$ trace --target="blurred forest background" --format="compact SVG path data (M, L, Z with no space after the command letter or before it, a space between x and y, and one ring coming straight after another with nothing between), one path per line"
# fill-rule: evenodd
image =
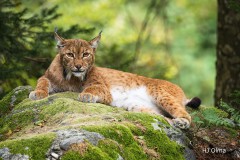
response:
M135 73L149 77L165 79L180 85L186 93L188 97L199 96L205 105L213 105L213 99L216 71L215 72L216 52L216 32L217 2L206 0L197 1L185 0L145 0L141 1L133 0L45 0L34 1L24 0L2 0L0 3L0 37L1 41L0 46L0 99L8 92L20 85L30 85L35 87L37 80L45 71L56 54L55 43L53 35L54 27L58 27L58 33L65 38L79 38L89 40L97 35L100 30L103 30L101 44L98 49L96 57L96 64L99 66L112 68Z

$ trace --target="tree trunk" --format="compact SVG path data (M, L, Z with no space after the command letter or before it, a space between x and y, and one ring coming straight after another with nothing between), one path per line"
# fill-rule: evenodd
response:
M215 105L217 106L221 98L225 102L230 103L229 95L236 90L240 90L240 11L235 10L232 2L235 1L234 3L240 5L239 1L233 0L234 1L226 0L218 0L218 19L217 36L218 34L217 41L217 58L216 67L217 71L215 91ZM236 108L240 109L240 105Z

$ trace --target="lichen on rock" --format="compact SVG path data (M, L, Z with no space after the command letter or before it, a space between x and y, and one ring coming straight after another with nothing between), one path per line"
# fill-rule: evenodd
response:
M5 160L5 159L8 160L6 159L13 160L29 160L29 156L27 155L15 154L11 154L9 150L9 148L4 148L0 149L0 158L4 159Z
M66 130L58 130L57 133L57 137L52 144L52 145L47 154L47 158L50 159L54 158L56 159L60 158L63 154L65 152L70 149L71 149L72 145L77 144L81 144L87 141L93 145L97 145L99 140L104 139L104 137L98 133L90 132L83 130L70 129ZM81 150L82 149L85 147L81 146ZM82 151L81 154L83 154Z

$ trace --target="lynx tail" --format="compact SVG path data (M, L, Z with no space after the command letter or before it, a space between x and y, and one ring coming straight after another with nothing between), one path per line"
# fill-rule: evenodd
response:
M197 97L195 97L193 98L185 105L190 107L196 109L200 106L201 102L201 100Z

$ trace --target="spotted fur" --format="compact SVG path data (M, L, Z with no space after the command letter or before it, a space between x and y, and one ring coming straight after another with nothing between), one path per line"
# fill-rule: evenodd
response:
M35 91L30 93L29 98L36 100L44 98L53 93L68 91L79 92L79 100L83 102L96 103L101 103L124 108L131 111L144 112L159 114L167 113L173 120L174 125L180 128L189 128L191 121L191 117L187 112L185 108L186 104L196 107L200 105L199 100L195 98L193 101L189 101L180 87L174 84L164 80L148 78L134 74L111 69L94 66L96 50L101 37L101 33L96 37L90 41L79 39L65 39L61 37L55 32L55 36L57 43L58 53L45 73L38 81Z

